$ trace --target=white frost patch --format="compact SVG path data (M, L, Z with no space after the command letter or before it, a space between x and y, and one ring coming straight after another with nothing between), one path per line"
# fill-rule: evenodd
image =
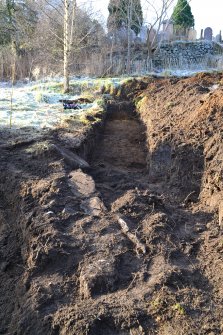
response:
M0 83L0 126L4 126L8 127L10 124L10 119L12 115L12 125L15 127L22 127L26 126L37 127L54 127L60 123L65 116L79 114L93 105L94 104L87 104L83 105L81 110L64 110L62 103L59 102L60 99L74 99L78 96L71 96L45 91L40 91L32 90L32 85L28 84L18 84L11 88L10 84L3 82L5 83ZM12 107L12 114L11 111L11 105Z
M75 110L64 110L62 104L58 100L65 99L76 99L83 92L91 88L96 90L105 85L109 85L119 86L124 77L120 78L107 78L103 79L93 78L71 78L70 83L75 92L76 90L78 95L67 95L56 93L60 91L62 86L63 78L47 78L43 80L29 83L18 82L12 89L11 84L7 82L0 82L0 126L8 127L10 124L10 117L12 120L12 126L17 128L26 126L35 127L54 127L59 124L66 116L75 115L80 115L90 108L96 105L94 104L82 104L81 109Z
M199 73L207 72L211 72L210 73L214 71L214 69L209 69L209 70L202 68L204 69L181 69L183 70L177 69L166 69L157 73L155 72L152 74L155 75L163 77L169 77L173 76L182 77L187 77L194 76Z

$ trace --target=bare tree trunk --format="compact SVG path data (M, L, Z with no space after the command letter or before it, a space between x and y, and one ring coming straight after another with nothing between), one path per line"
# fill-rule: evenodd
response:
M68 93L69 91L69 32L68 34L69 28L69 0L64 0L64 93Z
M111 74L112 72L113 74L113 55L115 40L115 35L113 32L112 38L112 42L110 52L110 65L108 70L110 71ZM108 72L107 74L108 74L110 73Z
M132 7L133 3L131 2L134 0L129 0L128 9L128 39L127 56L127 67L126 69L128 74L130 73L131 63L131 32L132 16Z

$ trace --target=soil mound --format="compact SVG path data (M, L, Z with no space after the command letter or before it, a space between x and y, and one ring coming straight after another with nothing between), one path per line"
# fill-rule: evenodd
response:
M223 335L223 267L222 263L223 247L222 238L223 158L223 82L222 75L202 75L193 78L173 79L144 78L141 82L134 80L123 86L121 97L109 102L106 115L93 124L78 129L72 126L54 131L38 131L28 128L17 131L1 129L0 152L1 159L0 196L0 334L9 335L110 335L166 335L170 334Z

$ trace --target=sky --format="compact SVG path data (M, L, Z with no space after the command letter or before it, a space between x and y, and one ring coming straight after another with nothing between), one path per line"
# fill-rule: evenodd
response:
M213 29L214 36L218 34L221 29L223 34L223 0L188 0L190 4L195 20L195 28L197 31L197 35L199 38L201 29L204 29L209 26ZM98 11L104 16L106 21L108 14L107 5L108 7L109 0L88 0L88 4L91 3L93 8ZM144 7L144 16L146 21L150 19L149 12L147 15L146 6L146 0L141 0L141 3ZM159 0L152 0L157 5L159 4ZM173 14L171 8L169 15ZM176 5L177 0L175 2ZM85 0L78 0L83 1Z

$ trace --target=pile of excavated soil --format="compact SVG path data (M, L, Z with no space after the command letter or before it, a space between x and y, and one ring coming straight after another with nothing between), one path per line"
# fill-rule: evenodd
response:
M19 131L0 129L0 283L0 334L9 335L159 335L223 335L223 239L220 225L223 208L223 117L223 76L217 74L209 75L203 74L192 78L178 79L145 78L141 81L128 82L122 89L120 96L108 105L106 114L91 125L76 129L71 121L69 127L43 132L25 128ZM136 103L136 110L128 98Z

